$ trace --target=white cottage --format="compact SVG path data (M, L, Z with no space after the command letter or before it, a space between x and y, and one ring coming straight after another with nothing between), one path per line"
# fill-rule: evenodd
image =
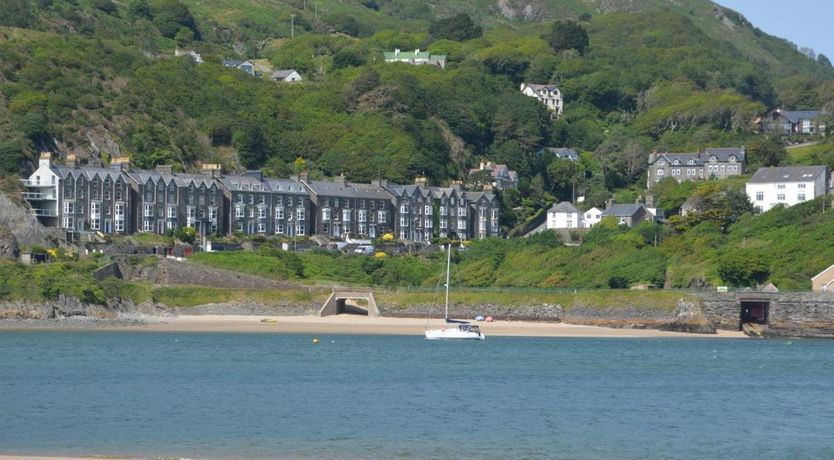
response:
M562 115L563 111L563 99L560 90L554 85L544 84L522 83L519 90L525 95L536 98L546 106L550 110L558 116Z
M546 229L568 229L583 228L583 213L570 202L560 202L548 210L547 217Z
M583 223L585 228L589 228L595 225L600 222L601 218L602 210L595 207L593 207L586 211L583 216Z
M765 212L778 205L791 206L827 193L828 173L826 166L800 166L798 167L776 167L760 168L746 184L746 192L753 206L761 212Z

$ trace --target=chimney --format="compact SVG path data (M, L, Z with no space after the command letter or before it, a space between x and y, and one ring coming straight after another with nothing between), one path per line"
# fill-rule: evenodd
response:
M606 201L606 209L608 209L612 207L616 202L614 197L612 197Z
M39 164L39 168L42 167L50 168L51 164L51 153L47 151L44 151L40 153Z
M645 204L647 207L654 208L654 197L652 193L647 193L645 197Z
M335 182L340 185L344 187L346 184L346 179L344 174L343 171L340 175L335 178Z
M210 176L213 178L219 178L221 175L221 171L222 169L220 164L212 163L204 163L200 165L201 170L201 174Z
M487 183L483 184L483 191L488 192L490 192L494 190L494 185L491 183Z
M172 167L171 165L155 165L155 170L161 174L166 175L171 175L173 174Z
M394 53L395 55L396 56L400 54L400 49L398 48L396 48Z
M651 164L653 164L656 160L657 155L656 150L653 150L649 155L648 159L648 163Z
M374 179L370 182L374 185L380 187L387 187L388 183L387 179Z
M307 183L309 179L309 175L307 170L305 169L301 171L300 171L298 175L298 180L303 183Z
M427 178L424 176L416 176L414 180L414 184L417 185L427 186Z
M130 169L130 158L127 156L115 156L111 158L110 167L112 170L124 172L128 172Z
M418 48L416 49L415 50L415 55L419 53L420 51L420 49Z
M486 166L486 165L482 160L480 163L480 168L478 169L483 170L484 170Z
M75 169L77 166L77 159L76 154L72 153L68 153L66 156L66 160L65 162L67 167Z

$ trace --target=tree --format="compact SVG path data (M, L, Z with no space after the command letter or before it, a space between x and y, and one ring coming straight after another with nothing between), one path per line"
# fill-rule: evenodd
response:
M465 13L461 13L451 17L438 20L432 23L428 31L434 39L446 39L460 41L481 37L483 33L481 26L475 24L469 16Z
M92 5L95 8L107 14L112 15L118 11L117 5L110 0L93 0Z
M817 55L817 61L819 64L829 68L832 67L832 64L828 57L821 53Z
M29 0L0 0L0 25L16 27L26 27L30 25L35 21L31 9Z
M132 0L128 5L127 9L129 17L136 19L142 18L150 20L154 19L152 10L150 6L146 0Z
M333 55L333 66L337 68L356 67L363 65L365 60L361 54L355 50L349 49L343 49Z
M547 41L556 52L573 49L583 55L589 44L589 38L586 30L579 23L568 20L566 21L556 21L549 32L545 34L543 38Z
M194 39L194 32L190 29L186 27L181 27L174 37L175 42L178 47L182 49L186 49L191 47Z
M787 154L783 144L777 138L765 138L756 140L750 143L746 148L749 166L751 170L759 167L780 166L786 158Z
M750 286L756 283L764 283L770 275L770 263L760 249L738 249L738 250L728 253L721 257L718 262L718 273L721 279L735 286Z
M183 26L189 29L194 33L195 39L200 39L200 34L196 22L187 6L178 0L161 0L153 9L153 21L162 35L168 38L174 38Z

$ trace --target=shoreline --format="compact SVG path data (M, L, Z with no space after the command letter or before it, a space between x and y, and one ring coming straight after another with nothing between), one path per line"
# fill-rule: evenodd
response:
M308 315L303 316L247 315L207 315L149 316L139 319L104 321L76 321L62 325L60 320L50 323L44 323L38 320L27 322L0 322L0 331L19 330L92 330L115 331L179 332L234 333L323 334L346 335L359 334L423 336L423 332L427 325L438 326L440 321L416 318L375 317L343 314L323 317ZM477 322L485 336L510 337L664 338L748 338L743 332L720 330L715 334L703 334L667 331L651 329L616 328L549 322L519 321L502 320L493 322Z

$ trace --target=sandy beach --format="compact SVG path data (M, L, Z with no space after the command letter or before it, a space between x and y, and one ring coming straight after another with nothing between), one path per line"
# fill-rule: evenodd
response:
M252 316L230 315L181 315L181 316L161 318L156 322L133 326L103 327L109 330L134 330L168 332L233 332L278 333L341 334L373 334L422 336L427 323L439 327L440 323L437 319L430 323L426 319L410 318L372 317L353 315L339 315L323 317L311 316ZM695 334L643 329L613 328L557 323L515 321L478 322L485 336L552 337L672 338L691 338L695 337L712 338L718 337L747 338L742 332L720 331L716 334Z

